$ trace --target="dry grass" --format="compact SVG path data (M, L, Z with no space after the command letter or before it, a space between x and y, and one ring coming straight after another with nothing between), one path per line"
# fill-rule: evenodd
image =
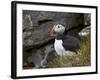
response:
M91 63L90 58L91 60L90 55L91 57L90 51L91 47L90 49L90 35L86 36L82 36L81 39L81 45L80 54L77 54L73 56L66 56L62 58L64 59L59 60L61 59L57 58L53 59L50 63L49 61L48 67L52 68L61 67L77 67L86 66L90 66L91 65L90 61Z

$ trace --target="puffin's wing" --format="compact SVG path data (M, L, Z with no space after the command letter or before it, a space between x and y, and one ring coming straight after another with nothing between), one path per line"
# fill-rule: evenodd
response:
M62 39L63 43L62 44L65 50L76 51L78 49L80 49L80 40L75 37L71 36L66 36Z

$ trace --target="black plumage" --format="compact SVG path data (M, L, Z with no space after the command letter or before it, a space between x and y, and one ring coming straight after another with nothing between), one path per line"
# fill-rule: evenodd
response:
M66 50L72 51L77 53L77 50L81 49L80 48L80 40L77 38L73 36L67 35L65 35L61 34L63 35L59 35L55 38L58 40L62 40L63 43L62 44L65 50L68 51Z
M54 36L55 38L55 40L54 47L57 53L57 54L63 56L61 55L66 54L66 51L70 51L73 52L78 53L78 52L80 48L80 38L76 36L78 36L77 32L76 34L69 35L71 34L68 35L68 29L66 32L66 29L63 25L59 24L55 25L54 26L50 31L49 31L51 36Z

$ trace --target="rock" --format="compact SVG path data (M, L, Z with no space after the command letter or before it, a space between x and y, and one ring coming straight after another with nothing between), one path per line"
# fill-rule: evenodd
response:
M41 62L41 67L45 68L45 66L46 68L48 64L47 60L43 59Z
M91 14L88 13L84 15L84 24L90 26L91 24Z
M36 68L38 68L41 67L41 61L42 61L42 58L40 54L41 53L38 49L37 51L33 51L34 53L32 53L32 59L34 63ZM34 54L35 53L35 54Z
M79 33L80 36L86 36L90 34L90 26L86 26L88 27L83 28Z
M83 24L84 22L83 23L84 18L83 20L84 17L83 14L70 13L58 12L48 12L44 11L46 12L40 11L30 11L24 10L23 13L23 46L33 46L35 44L40 44L40 42L42 42L46 40L48 37L49 39L48 34L48 28L53 27L54 24L58 24L58 23L63 25L65 26L67 30L72 29L74 27L76 27ZM76 29L78 30L74 31L74 34L76 31L76 33L80 31L81 30ZM70 31L69 33L71 33Z

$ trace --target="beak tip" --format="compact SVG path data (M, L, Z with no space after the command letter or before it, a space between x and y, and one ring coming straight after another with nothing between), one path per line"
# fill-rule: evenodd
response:
M48 31L48 36L54 37L55 35L56 37L56 33L53 28L49 28Z

